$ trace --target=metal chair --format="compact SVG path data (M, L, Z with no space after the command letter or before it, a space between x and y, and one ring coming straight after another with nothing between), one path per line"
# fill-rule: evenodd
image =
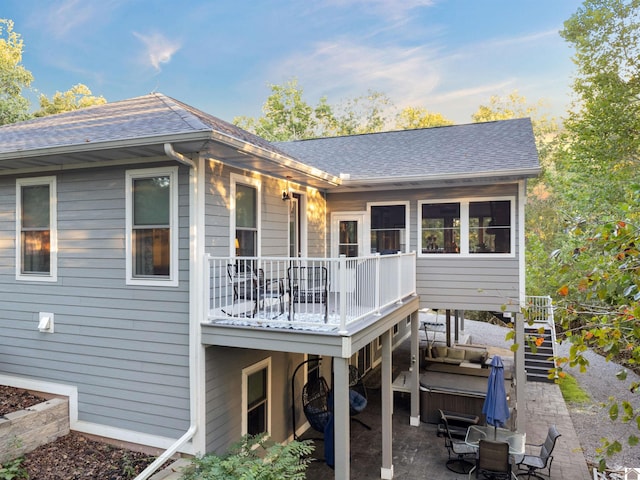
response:
M476 462L475 473L476 479L480 474L485 478L496 480L500 479L507 480L511 480L512 477L517 479L512 470L509 453L509 444L505 442L496 442L484 439L480 439L478 449L478 456Z
M537 479L544 480L536 471L547 469L547 476L550 477L550 470L553 458L552 453L557 440L561 435L558 431L555 425L551 425L548 430L548 434L544 443L539 445L531 444L526 444L535 447L540 447L539 455L529 455L527 454L514 456L514 460L518 470L526 470L526 473L518 474L518 478L525 478L529 479L532 477Z
M475 457L476 453L476 448L467 444L461 440L454 439L451 434L447 418L442 410L439 410L442 425L444 426L444 432L445 446L447 449L449 458L446 463L447 469L456 473L463 474L469 473L474 467L474 463L466 459L467 456L471 456Z
M241 300L250 302L252 306L249 316L254 317L260 308L264 308L266 299L273 299L277 301L278 309L278 314L284 313L284 288L281 279L266 279L262 268L253 269L249 262L244 263L228 264L227 269L228 275L233 288L233 298L234 304Z
M287 272L290 309L290 319L293 319L297 305L305 303L316 303L324 305L323 313L325 322L327 321L328 309L328 275L326 267L318 266L296 266L289 267Z

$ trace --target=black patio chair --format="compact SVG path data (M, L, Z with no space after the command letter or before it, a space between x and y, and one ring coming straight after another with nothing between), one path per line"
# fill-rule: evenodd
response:
M320 376L314 380L305 384L303 388L302 395L303 411L311 427L318 432L324 433L327 424L331 418L332 414L329 402L330 389L324 377Z
M475 476L479 479L479 475L494 480L511 480L512 477L517 479L512 470L509 453L509 444L506 442L496 442L484 439L479 440L478 455L476 461Z
M250 264L238 263L227 265L227 271L233 290L233 300L235 305L241 300L249 302L252 305L249 316L254 317L260 308L264 308L266 299L272 299L277 301L279 315L284 313L284 287L281 279L267 279L262 268L252 268Z
M518 470L526 470L526 473L518 474L518 478L525 478L529 479L532 477L537 479L544 480L536 471L547 469L547 476L550 476L550 470L553 458L552 454L557 440L561 435L558 431L555 425L550 425L547 436L543 444L527 444L527 446L540 447L538 455L531 455L527 454L514 456L514 460Z
M447 469L456 473L463 474L467 474L474 468L475 464L466 458L472 456L475 460L476 452L476 448L467 444L462 440L454 439L451 434L447 418L442 410L439 410L441 421L444 428L444 434L445 446L447 449L449 458L446 463Z
M294 319L296 307L304 303L312 303L324 305L323 315L326 324L328 313L328 275L327 268L322 266L294 266L288 268L287 272L290 309L290 319Z

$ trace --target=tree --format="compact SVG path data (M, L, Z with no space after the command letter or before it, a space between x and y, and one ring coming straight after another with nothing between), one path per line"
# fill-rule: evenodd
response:
M13 21L6 19L0 19L0 125L21 121L29 117L29 100L22 95L23 89L28 88L33 80L32 74L21 65L23 48L23 42L20 35L13 30L14 25Z
M453 125L453 122L447 119L438 113L429 112L426 108L420 107L405 107L396 117L396 128L401 130Z
M39 99L40 109L34 113L35 118L69 111L72 111L91 106L105 104L107 100L102 96L93 96L91 90L86 86L82 84L76 84L69 90L65 92L56 92L50 100L46 95L41 94Z
M232 123L269 141L283 141L304 139L316 136L317 129L319 122L316 116L316 110L322 119L332 116L323 98L315 111L303 98L303 89L298 86L297 79L291 79L284 85L270 84L271 94L262 107L263 116L258 118L247 117L243 116L234 118Z
M391 102L387 96L380 92L370 91L365 95L348 100L336 106L329 105L325 96L321 98L315 108L303 99L304 90L298 84L297 79L293 79L282 85L270 84L271 94L262 107L263 116L257 118L242 116L234 118L233 123L270 141L287 141L311 138L370 133L382 131L390 125L389 113L393 108Z
M573 89L576 95L574 106L565 122L565 130L561 136L562 146L554 152L554 172L548 178L552 187L561 230L556 225L556 249L547 265L555 271L547 280L559 308L556 316L564 338L572 342L569 358L558 359L560 376L565 363L585 370L589 363L581 354L589 348L640 372L640 252L640 177L638 165L640 144L640 0L586 0L576 13L565 23L560 35L576 49L574 59L577 69ZM610 418L635 422L640 429L640 415L637 406L612 399L609 408ZM606 466L606 455L620 450L623 439L605 439L599 453L601 470ZM633 434L626 442L635 446L640 439ZM631 384L630 391L639 391L640 385ZM626 379L622 369L619 378Z

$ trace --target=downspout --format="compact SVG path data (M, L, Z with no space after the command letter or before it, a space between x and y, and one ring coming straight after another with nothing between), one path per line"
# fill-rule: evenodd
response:
M175 151L171 143L164 143L165 154L170 158L190 168L189 179L190 246L191 252L189 288L190 304L189 329L189 355L190 389L190 426L185 433L133 480L147 480L159 468L177 452L180 447L193 438L198 428L198 397L200 373L199 350L200 346L198 342L199 324L196 320L200 308L195 307L199 301L194 295L194 291L199 291L197 286L201 284L201 267L197 254L198 250L197 245L198 231L197 226L198 220L196 215L198 210L195 204L198 197L197 188L197 165L193 160Z

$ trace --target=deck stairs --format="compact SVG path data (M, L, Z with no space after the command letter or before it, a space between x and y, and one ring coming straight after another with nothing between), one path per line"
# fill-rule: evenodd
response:
M525 369L528 382L548 382L552 384L555 380L555 376L550 377L550 371L556 367L555 358L557 354L556 350L557 346L555 332L555 326L551 298L547 296L526 296L527 306L527 322L524 327L526 341L525 346Z

